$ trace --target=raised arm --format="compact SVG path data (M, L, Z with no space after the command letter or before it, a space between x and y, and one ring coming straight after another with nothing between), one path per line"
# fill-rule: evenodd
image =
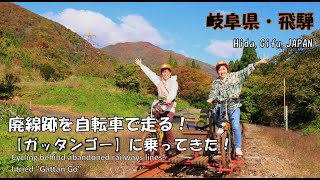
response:
M268 62L268 61L266 57L261 60L256 63L258 64L267 64Z
M166 100L167 103L171 103L173 99L174 100L176 98L178 90L178 82L175 80L177 80L177 76L173 76L170 78L172 78L171 82L173 83L172 88L170 90Z
M143 71L153 83L154 83L157 87L160 82L160 77L157 75L146 66L142 64L141 59L137 58L136 57L135 62L138 66L140 66Z
M256 69L257 65L261 64L265 64L269 62L265 59L267 58L263 58L263 59L257 62L250 64L246 67L243 69L239 71L235 72L237 77L239 78L240 82L244 82L245 78L246 80L248 76Z

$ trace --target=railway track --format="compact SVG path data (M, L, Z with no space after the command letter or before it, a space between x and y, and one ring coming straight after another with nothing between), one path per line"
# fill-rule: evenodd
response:
M214 156L210 158L204 154L197 153L195 154L181 154L162 161L158 162L151 166L145 166L143 169L139 170L133 174L128 176L128 178L157 178L162 177L170 178L179 177L202 178L235 178L239 176L244 169L243 162L245 161L241 160L237 161L233 160L231 164L231 169L225 169L221 168L220 164L221 154L219 153ZM217 148L220 148L218 143Z
M236 178L236 176L232 173L225 174L219 173L218 173L214 170L209 170L205 167L193 166L189 166L173 164L163 163L165 164L157 164L151 167L145 168L139 170L133 174L132 174L126 177L129 178L178 178L176 177L181 178L185 177L192 178Z
M206 177L215 178L234 178L238 174L239 168L234 167L237 165L234 165L231 172L226 172L222 173L218 171L218 166L217 161L208 163L208 157L204 156L200 156L196 158L189 161L185 159L177 156L171 158L164 162L160 162L155 164L151 166L147 166L128 176L128 178L154 178L183 177L202 178Z
M143 168L144 169L139 170L133 174L127 177L130 178L146 178L159 177L163 177L164 171L172 167L172 165L167 163L159 163L152 166Z

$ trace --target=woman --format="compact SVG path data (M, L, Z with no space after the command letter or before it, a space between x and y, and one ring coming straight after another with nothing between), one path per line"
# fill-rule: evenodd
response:
M241 104L239 98L240 92L245 79L256 69L257 65L262 64L266 64L267 62L266 58L264 58L257 62L250 64L245 68L241 70L236 72L228 73L228 64L223 60L218 61L216 65L216 70L219 76L218 78L213 81L212 87L207 102L210 103L224 99L229 99L229 117L231 121L233 129L235 135L235 139L236 155L239 156L243 156L243 153L241 149L242 145L242 137L240 127L240 110ZM217 133L220 134L223 132L220 127Z
M165 99L166 104L168 104L164 107L165 113L161 115L164 116L169 117L171 123L172 123L173 117L175 111L176 103L174 99L176 98L178 89L177 76L172 76L172 69L170 65L166 64L161 65L160 69L161 77L157 75L153 72L146 66L141 63L141 59L136 58L135 63L140 66L143 71L148 77L155 85L157 87L159 99ZM165 136L168 144L170 145L170 148L167 152L168 156L171 156L175 154L180 153L175 147L172 128L170 130L165 132Z

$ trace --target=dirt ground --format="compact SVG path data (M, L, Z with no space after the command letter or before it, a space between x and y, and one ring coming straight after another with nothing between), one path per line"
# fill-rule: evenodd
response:
M298 162L290 157L291 152L287 152L285 149L275 145L270 137L265 134L266 132L263 126L260 126L252 124L245 124L246 129L245 134L245 142L243 148L245 163L240 165L235 169L233 176L235 178L275 178L306 177L310 177L310 174L302 169L300 169L296 166ZM169 171L169 174L165 177L188 178L197 178L206 177L206 168L194 167L178 167ZM124 176L118 176L121 177L126 177Z
M301 169L297 169L295 166L296 162L292 159L290 159L290 152L286 152L284 148L274 145L270 138L264 133L267 133L263 130L263 126L261 126L250 124L245 124L246 128L246 140L244 150L245 163L239 166L240 172L237 176L240 177L247 177L280 178L285 178L296 177L297 172L301 172Z

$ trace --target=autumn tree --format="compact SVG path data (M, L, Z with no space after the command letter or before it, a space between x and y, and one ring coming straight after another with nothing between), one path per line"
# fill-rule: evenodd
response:
M179 97L187 101L193 106L199 108L210 108L210 105L205 101L209 98L208 97L213 79L210 75L207 74L202 71L197 71L197 70L190 67L182 66L175 69L174 72L177 75L178 79L179 89L178 93Z
M157 88L153 83L145 74L142 70L138 73L138 74L140 86L140 93L144 95L149 95L147 94L157 96L158 94Z

